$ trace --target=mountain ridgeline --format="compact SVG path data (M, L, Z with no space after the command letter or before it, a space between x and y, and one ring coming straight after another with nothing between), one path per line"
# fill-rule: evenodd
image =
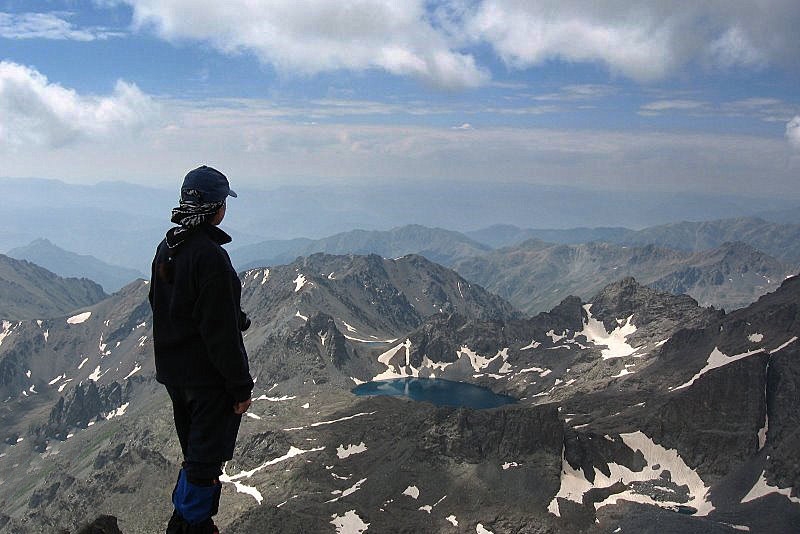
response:
M236 246L230 252L234 265L243 270L291 263L297 258L319 253L334 254L377 254L385 258L395 258L414 253L454 269L470 281L475 282L502 296L523 312L532 313L549 310L569 293L588 298L606 284L627 276L634 276L641 282L676 294L687 293L704 305L712 305L730 310L745 306L776 287L786 277L800 270L800 224L773 223L752 217L717 221L676 223L635 231L619 227L558 230L534 230L505 225L495 226L465 234L445 229L411 225L380 231L354 230L319 239L300 238L251 242L254 236L233 231ZM11 250L8 254L39 263L62 277L81 275L100 282L107 291L114 291L141 276L138 270L116 267L89 255L79 255L57 247L45 239L37 239L28 245ZM163 233L163 229L152 235L150 242L134 263L146 270L154 244ZM100 247L92 252L105 255L109 247ZM128 237L121 237L124 243L134 246Z
M236 456L225 466L223 504L216 522L227 532L629 532L722 532L789 532L800 522L798 416L800 412L800 277L784 279L755 302L732 312L702 306L688 295L672 295L622 275L587 298L567 295L548 311L528 316L464 276L416 254L390 259L377 256L312 254L280 266L263 266L242 272L243 306L253 322L244 339L256 384L252 409L243 420ZM169 496L181 459L165 391L154 380L147 282L139 280L104 300L49 319L5 322L0 345L0 532L26 533L75 529L102 514L116 515L121 532L159 532L171 513ZM360 382L399 377L433 377L470 382L520 399L516 404L488 410L440 407L399 398L354 396L349 389ZM627 262L646 266L667 260L685 269L683 253L645 246L631 251ZM564 248L559 257L591 263L610 245L595 244L596 252ZM702 261L717 265L726 252ZM741 245L730 245L730 254L742 255ZM528 244L534 252L554 245Z
M643 283L674 294L689 294L706 306L734 309L746 306L762 295L778 287L785 278L797 272L796 266L775 259L743 243L723 243L719 248L697 252L691 252L654 246L628 246L597 242L573 245L561 245L529 240L517 246L499 249L483 256L460 260L452 266L466 278L509 300L519 309L531 313L548 309L570 294L587 298L612 281L630 275Z
M107 293L115 292L137 278L143 278L144 274L136 270L107 264L90 255L80 255L65 250L57 246L48 240L40 238L23 247L18 247L8 251L8 256L18 259L25 260L45 268L62 276L67 277L87 278L100 284Z
M100 285L86 278L63 278L35 264L23 260L19 260L0 254L0 319L7 321L34 319L43 319L64 314L79 307L86 306L99 302L107 296Z

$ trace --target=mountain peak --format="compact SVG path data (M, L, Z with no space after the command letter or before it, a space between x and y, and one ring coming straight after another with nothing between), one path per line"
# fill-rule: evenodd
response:
M591 300L591 313L605 324L607 328L615 327L618 321L633 316L633 324L663 320L682 322L697 320L703 322L712 315L717 315L717 311L712 308L702 308L695 299L687 295L675 295L659 291L640 284L632 277L626 277L606 286Z

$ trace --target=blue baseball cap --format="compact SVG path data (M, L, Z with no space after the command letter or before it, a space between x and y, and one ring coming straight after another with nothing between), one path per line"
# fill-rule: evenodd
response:
M204 165L188 172L185 177L181 189L181 196L182 200L198 200L202 202L220 202L224 200L229 196L237 198L237 194L230 188L228 180L224 174L217 170L211 167ZM197 192L201 195L199 199L193 194L188 194L189 191Z

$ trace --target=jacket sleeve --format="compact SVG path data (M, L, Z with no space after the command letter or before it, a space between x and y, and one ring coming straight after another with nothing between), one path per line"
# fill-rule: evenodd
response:
M234 271L222 271L205 280L200 289L192 315L198 327L207 351L208 358L225 379L225 389L239 402L249 399L254 384L249 372L249 365L241 335L239 324L241 310L239 309L241 285Z

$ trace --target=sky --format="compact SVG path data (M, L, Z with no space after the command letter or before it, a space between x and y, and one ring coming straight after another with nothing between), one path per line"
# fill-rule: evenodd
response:
M190 168L206 163L226 172L233 184L266 189L289 185L345 184L373 185L398 181L456 184L463 182L553 184L610 190L647 190L800 197L800 3L795 0L611 0L592 2L572 0L272 0L0 0L0 176L54 178L79 184L115 180L172 188Z

